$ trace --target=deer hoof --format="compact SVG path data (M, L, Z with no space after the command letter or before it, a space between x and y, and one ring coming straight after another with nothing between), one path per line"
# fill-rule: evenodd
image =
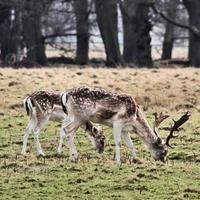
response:
M22 149L21 154L21 155L26 156L26 151L23 151Z
M133 163L138 164L143 164L143 161L138 158L133 158L132 161Z
M42 152L38 152L37 155L39 157L44 157L46 155Z
M70 161L73 162L77 162L78 159L76 154L72 154L70 157Z

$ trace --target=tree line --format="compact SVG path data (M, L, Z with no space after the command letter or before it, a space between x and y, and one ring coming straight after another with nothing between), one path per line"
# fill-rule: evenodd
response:
M47 44L54 45L58 42L72 36L76 37L76 48L75 63L81 65L89 64L89 55L90 37L95 34L95 29L98 28L104 46L106 57L106 65L113 67L130 63L139 66L153 67L151 40L151 32L153 27L160 23L164 26L164 35L161 59L171 59L173 46L176 41L176 34L181 40L181 34L186 33L182 38L188 40L189 44L188 49L188 56L189 64L196 67L200 67L200 1L194 0L99 0L42 0L38 1L30 0L0 0L0 55L1 62L9 62L13 58L16 62L20 50L26 48L26 59L41 65L47 65L47 57L45 51ZM122 15L123 37L123 47L121 51L118 37L119 31L119 11Z

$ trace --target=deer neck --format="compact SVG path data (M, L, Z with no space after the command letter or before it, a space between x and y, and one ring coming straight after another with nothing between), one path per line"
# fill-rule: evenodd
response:
M133 121L133 125L136 130L136 132L141 139L146 145L146 146L150 147L156 142L158 137L154 132L150 126L148 122L145 118L142 112L138 109L136 114L136 118Z

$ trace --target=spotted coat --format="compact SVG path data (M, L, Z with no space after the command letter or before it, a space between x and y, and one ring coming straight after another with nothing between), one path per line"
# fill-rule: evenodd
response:
M72 98L75 104L80 113L82 110L86 110L99 108L98 114L101 118L108 119L113 117L118 111L120 107L124 107L125 108L124 115L122 113L121 117L130 117L130 116L135 114L136 112L136 103L132 97L128 95L122 94L113 93L101 88L92 88L85 86L81 87L75 88L68 92L66 96L66 102L70 96L70 98Z

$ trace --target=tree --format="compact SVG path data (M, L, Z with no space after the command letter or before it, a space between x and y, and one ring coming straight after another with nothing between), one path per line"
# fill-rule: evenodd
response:
M151 52L151 39L150 34L151 26L149 14L149 9L152 2L148 0L124 0L124 2L120 1L120 6L122 13L123 17L124 37L124 49L123 56L126 62L133 63L140 66L149 66L149 67L153 65L152 61Z
M1 35L0 39L1 49L1 58L4 62L8 61L9 57L13 54L17 55L18 51L18 47L20 42L20 16L20 6L18 5L19 1L14 2L8 1L6 2L0 2L0 27Z
M196 0L183 0L184 3L189 14L189 26L195 31L191 31L190 29L189 49L189 60L191 65L198 67L200 67L200 19L200 1Z
M46 65L47 63L45 52L44 40L42 35L41 18L43 10L43 5L41 1L27 0L25 0L24 4L23 15L23 20L22 18L23 24L23 35L24 39L27 49L27 58L32 61L33 61L42 65Z
M183 0L183 2L188 12L189 16L189 25L178 22L170 17L167 16L161 12L157 10L157 8L153 5L152 4L152 9L153 9L155 13L159 14L162 18L166 20L172 24L181 28L189 30L190 34L189 41L189 53L188 58L189 56L189 61L190 65L192 65L196 67L200 67L200 24L199 20L198 20L200 16L200 1L192 0Z
M173 45L174 43L175 27L174 25L167 21L165 21L165 31L163 44L162 49L162 54L161 59L164 60L171 59L172 55ZM176 19L177 15L177 11L179 2L179 0L175 0L175 1L170 0L166 6L167 7L166 10L167 16L173 18L171 19Z
M95 0L95 6L96 10L98 27L99 27L102 39L104 44L106 55L106 65L114 67L119 64L123 64L123 59L121 55L119 46L118 37L118 20L117 5L117 1L115 0L111 0L107 1L103 0Z
M0 27L1 35L0 39L1 43L1 59L4 60L5 60L6 55L9 53L10 49L10 44L9 46L10 38L10 32L11 34L10 25L11 21L10 19L11 7L9 5L1 4L0 5Z
M89 32L88 15L89 15L88 10L88 0L74 0L74 4L76 19L76 30L77 36L76 55L76 63L82 65L87 64L88 62L89 41Z
M134 20L136 13L136 9L135 2L131 0L124 0L123 7L122 6L120 7L122 12L123 26L123 56L124 60L128 63L133 63L137 64L137 32Z

